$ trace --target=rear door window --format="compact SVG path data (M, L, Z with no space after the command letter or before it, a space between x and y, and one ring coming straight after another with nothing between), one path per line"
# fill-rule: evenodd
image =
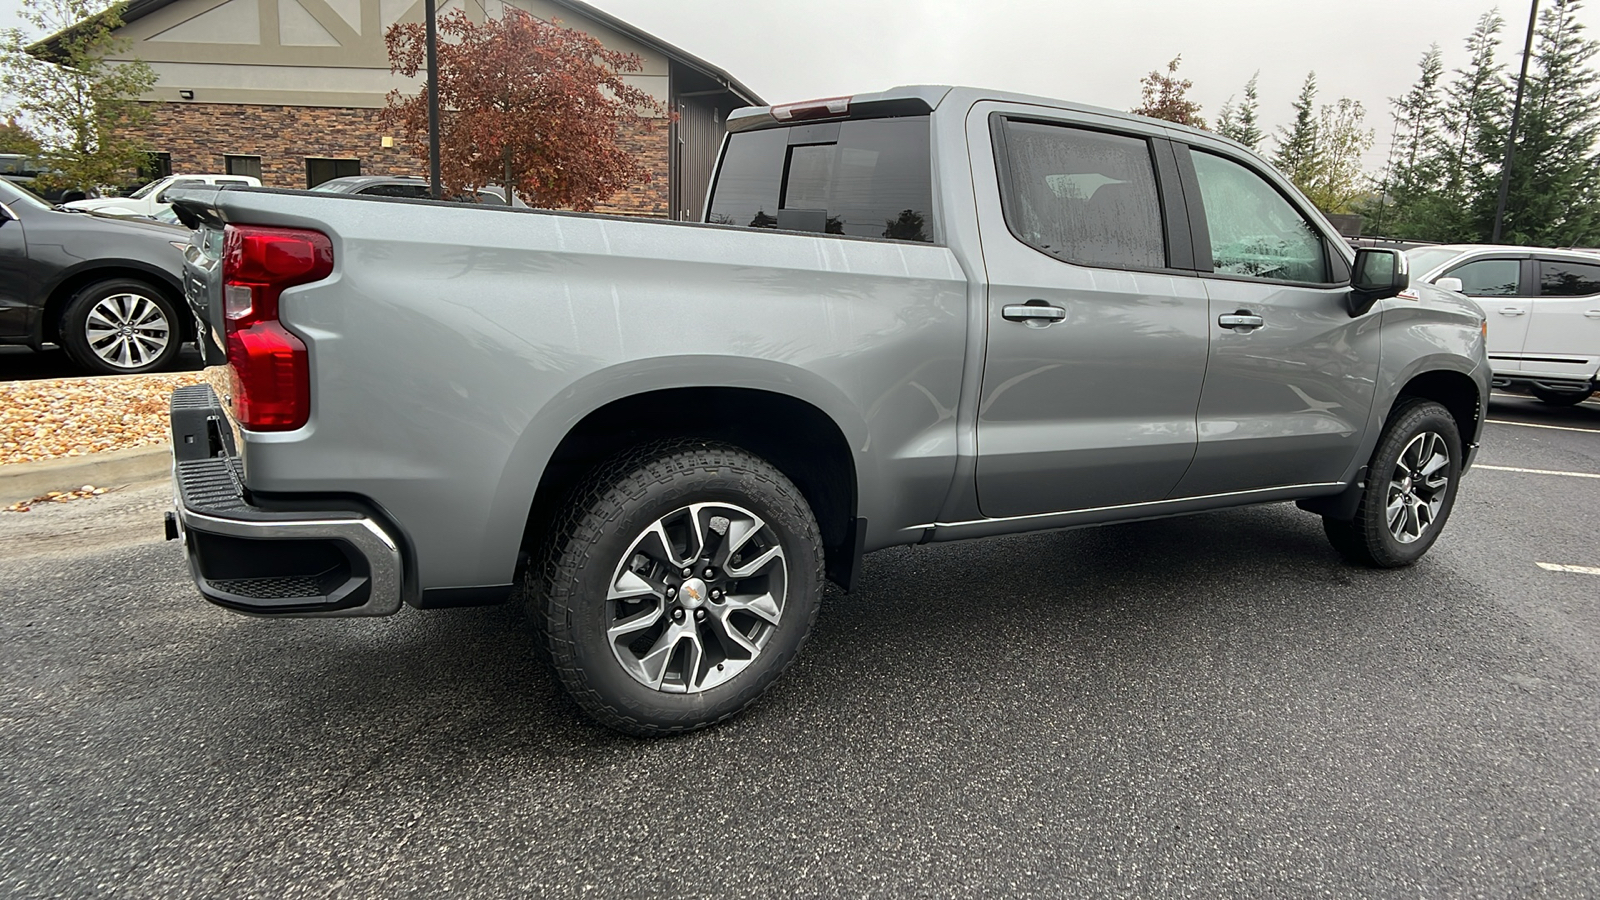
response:
M932 186L928 120L927 116L820 123L731 134L715 182L706 221L719 224L922 242L937 240L932 213Z
M1563 261L1540 260L1540 296L1580 297L1600 294L1600 264L1589 264Z
M1007 225L1016 237L1040 251L1074 263L1092 266L1139 269L1161 269L1169 264L1160 201L1149 141L1143 139L1067 126L1006 120L1004 127L1005 174L1002 178L1002 201Z
M1462 293L1471 296L1491 297L1498 296L1512 297L1518 295L1521 264L1520 260L1502 259L1483 259L1470 262L1445 272L1443 277L1457 277L1463 282Z

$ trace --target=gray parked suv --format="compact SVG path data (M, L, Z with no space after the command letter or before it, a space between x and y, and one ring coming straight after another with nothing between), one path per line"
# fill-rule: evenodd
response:
M1213 134L1111 111L988 90L921 87L741 112L731 115L703 224L270 190L193 191L177 205L197 231L187 285L225 350L230 379L173 396L178 509L172 521L203 596L237 611L274 616L357 616L520 599L540 626L544 651L577 704L602 723L635 734L661 734L701 727L732 715L762 694L802 647L827 578L849 590L867 553L884 547L1177 515L1246 504L1291 501L1322 517L1334 548L1361 565L1409 565L1439 538L1478 442L1489 385L1482 313L1457 294L1409 281L1405 256L1390 250L1351 251L1322 216L1260 157Z

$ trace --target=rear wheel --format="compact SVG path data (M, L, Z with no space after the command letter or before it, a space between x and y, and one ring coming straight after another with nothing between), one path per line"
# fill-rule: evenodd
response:
M732 716L756 700L784 670L802 646L818 609L823 577L820 535L810 508L794 484L766 461L731 446L695 442L657 445L600 468L574 495L539 564L530 575L530 614L541 629L556 675L577 704L600 723L630 734L651 736L699 729Z
M78 291L66 306L59 327L62 346L77 365L96 374L136 374L158 370L170 364L180 351L182 338L175 307L162 292L143 281L118 278L94 283Z
M1432 401L1412 400L1392 411L1369 466L1366 485L1354 519L1347 521L1324 518L1324 530L1331 544L1352 563L1387 569L1411 564L1425 554L1438 537L1453 507L1461 466L1461 441L1455 420L1443 406Z
M1530 390L1536 398L1549 405L1561 407L1569 407L1582 403L1592 395L1594 391L1554 391L1534 386Z

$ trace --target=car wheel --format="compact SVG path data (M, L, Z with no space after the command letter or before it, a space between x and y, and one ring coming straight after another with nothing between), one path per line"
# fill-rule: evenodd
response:
M96 374L134 374L153 371L168 366L178 353L182 342L175 306L162 292L145 282L133 279L112 279L92 284L78 291L65 308L59 327L63 347L78 366Z
M1354 518L1349 521L1324 518L1324 530L1331 544L1349 561L1370 567L1393 568L1412 564L1428 551L1440 534L1453 507L1461 469L1462 445L1455 420L1443 406L1432 401L1412 400L1392 411L1368 468L1367 483Z
M1568 407L1577 405L1585 401L1592 395L1594 391L1555 391L1533 386L1530 391L1538 399L1546 404L1561 407Z
M810 507L792 482L768 462L730 445L680 441L643 448L601 467L574 492L526 584L530 617L541 630L550 661L565 690L584 711L604 725L633 735L654 736L701 729L735 715L760 697L799 652L816 616L823 582L821 539Z

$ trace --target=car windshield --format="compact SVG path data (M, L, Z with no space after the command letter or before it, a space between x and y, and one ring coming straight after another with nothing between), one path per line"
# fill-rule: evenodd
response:
M1460 255L1461 250L1435 247L1419 247L1406 250L1405 254L1409 262L1411 273L1415 276L1421 276L1444 264L1451 259Z
M163 184L167 179L158 179L158 180L150 182L141 187L128 196L133 199L140 199L149 195L155 191L157 187Z
M344 192L348 184L344 182L326 181L308 189L313 192L327 192L331 193Z
M51 205L27 189L7 179L0 178L0 201L13 205L21 205L44 209L50 209Z

